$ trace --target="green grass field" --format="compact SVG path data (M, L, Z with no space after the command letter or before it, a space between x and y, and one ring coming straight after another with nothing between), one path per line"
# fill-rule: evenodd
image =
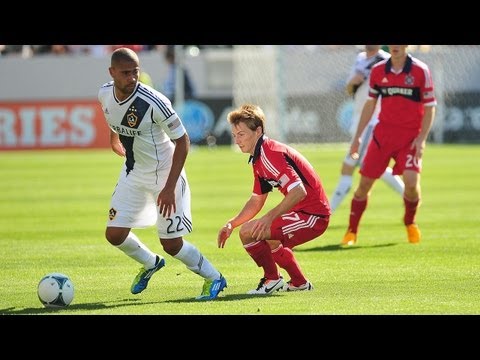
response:
M427 145L422 178L423 203L416 218L424 237L419 245L408 244L403 221L403 201L380 180L374 187L368 208L363 217L356 246L344 250L338 246L347 226L351 194L338 209L324 235L295 249L296 256L307 276L316 287L312 292L279 293L266 297L252 297L244 293L256 286L263 273L242 248L236 229L223 250L216 247L216 235L219 228L241 208L252 192L251 166L247 164L248 156L226 147L212 149L197 147L192 149L187 162L187 174L191 185L194 231L186 238L198 246L227 278L229 286L216 301L200 302L193 299L201 292L203 280L186 269L182 263L166 255L167 265L153 277L147 290L139 295L132 295L128 289L140 266L104 240L104 232L111 194L123 160L109 150L0 152L0 237L2 248L0 255L0 314L160 314L164 315L275 314L480 314L480 218L479 211L480 145ZM315 165L329 196L335 187L347 144L295 145ZM44 309L36 294L38 280L48 272L62 272L70 276L75 286L75 296L71 306L60 310ZM164 255L156 235L156 228L135 231L151 249ZM280 193L275 192L270 195L267 207L280 200Z

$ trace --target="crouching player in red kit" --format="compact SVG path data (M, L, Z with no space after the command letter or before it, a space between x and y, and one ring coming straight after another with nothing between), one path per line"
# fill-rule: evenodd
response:
M290 147L265 136L265 115L260 107L250 104L245 104L228 114L228 120L231 126L233 138L242 152L250 154L249 161L253 167L253 193L240 212L229 220L219 231L217 240L219 248L223 248L227 239L235 228L240 226L239 235L245 249L259 267L263 267L263 275L257 287L247 292L253 295L267 295L277 291L290 291L313 290L313 285L305 276L292 251L294 247L316 238L324 233L328 226L331 213L329 203L320 179L313 167L302 154ZM284 196L282 201L261 217L251 220L261 211L272 188L277 188ZM277 265L288 273L290 279L286 284L278 270Z

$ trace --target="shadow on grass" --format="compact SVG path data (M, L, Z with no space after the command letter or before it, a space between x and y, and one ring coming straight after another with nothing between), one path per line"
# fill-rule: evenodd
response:
M302 252L325 251L346 251L362 249L368 249L381 248L393 246L398 245L398 243L386 243L388 244L368 245L362 245L346 246L342 246L338 244L328 245L304 249L296 249L293 251L298 252Z
M49 308L41 307L16 309L18 308L13 307L2 309L0 309L0 314L17 314L21 315L34 314L62 314L66 311L77 310L87 310L110 309L121 307L153 304L157 304L159 302L145 302L140 299L124 299L122 300L117 300L108 302L104 302L77 304L72 304L64 308Z
M129 299L117 300L109 302L88 303L80 304L72 304L64 308L46 308L42 307L28 308L23 308L19 309L14 307L0 309L0 315L31 315L54 314L71 314L72 310L86 310L113 309L118 307L135 306L142 306L151 304L166 303L203 303L213 301L236 301L248 299L266 299L272 296L282 296L279 294L273 294L270 296L263 296L243 294L229 294L227 295L223 295L213 300L199 300L189 297L190 298L153 302L145 302L140 299Z
M250 299L254 300L271 299L272 296L282 296L283 293L277 293L269 295L260 295L238 294L226 294L224 295L220 294L216 299L212 300L197 300L193 298L178 299L174 300L168 300L164 303L207 303L213 301L217 302L228 301L236 301Z

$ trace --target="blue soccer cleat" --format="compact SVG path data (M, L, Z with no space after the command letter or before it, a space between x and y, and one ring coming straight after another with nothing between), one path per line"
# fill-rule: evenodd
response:
M204 285L203 286L202 293L198 296L195 298L198 300L212 300L216 298L217 298L218 294L222 291L227 287L227 282L225 278L221 275L219 279L215 280L213 280L205 279Z
M147 270L143 266L140 270L138 274L135 278L132 284L131 289L131 294L136 294L140 293L147 288L149 280L153 274L165 266L165 259L157 255L157 259L156 264L153 268Z

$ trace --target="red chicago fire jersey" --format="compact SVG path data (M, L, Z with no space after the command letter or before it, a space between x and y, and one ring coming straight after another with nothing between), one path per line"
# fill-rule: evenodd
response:
M258 140L253 156L250 156L249 163L252 163L253 167L254 181L253 192L258 195L267 193L276 188L285 196L291 189L300 183L303 183L308 195L291 210L294 211L301 211L310 214L327 216L331 215L329 203L320 179L314 168L303 155L289 146L268 138L264 135Z
M427 65L414 57L408 55L402 72L397 74L392 71L391 59L386 60L376 64L372 69L370 77L370 84L369 95L372 99L381 96L381 111L379 115L380 124L407 129L418 129L420 132L424 110L424 106L432 106L436 105L436 100L434 94L434 87L430 71Z

